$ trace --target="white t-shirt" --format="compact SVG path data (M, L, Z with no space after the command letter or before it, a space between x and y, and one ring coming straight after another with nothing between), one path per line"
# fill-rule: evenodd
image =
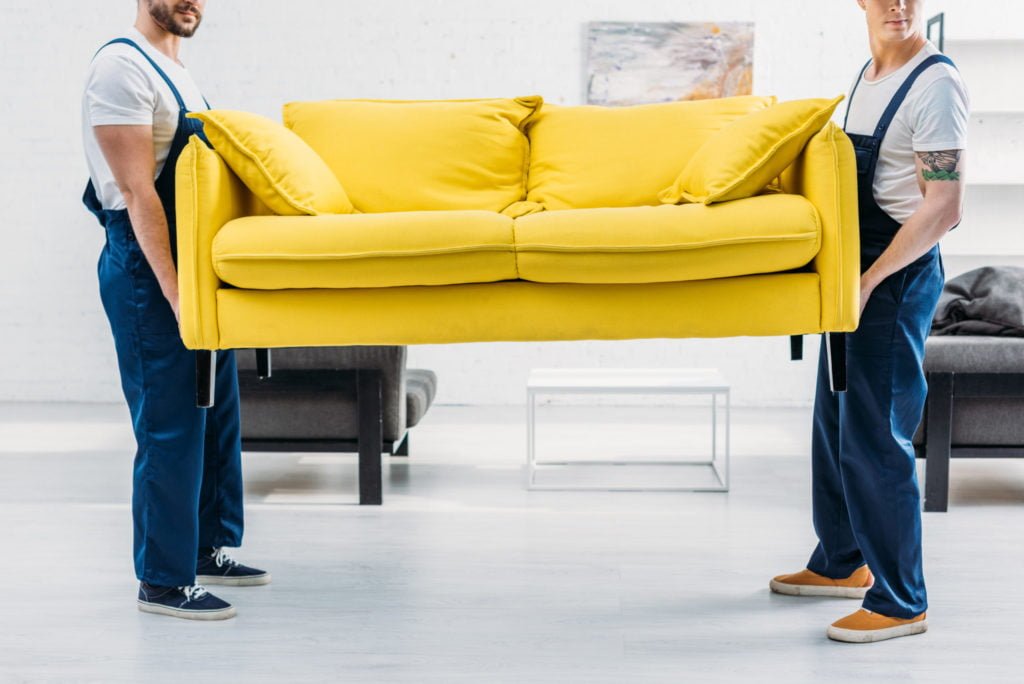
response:
M882 143L873 186L874 197L880 208L902 225L919 207L923 199L918 183L915 162L915 152L966 149L969 100L966 88L957 70L949 65L940 63L927 68L914 83L888 130ZM848 133L872 135L884 111L899 88L914 69L930 55L942 54L929 42L906 64L894 72L876 81L861 79L849 104L849 112L846 128Z
M162 171L178 124L179 107L169 87L149 62L134 47L124 44L114 44L103 48L94 58L88 71L82 103L82 133L88 169L102 207L111 210L125 209L126 204L97 142L93 128L97 125L152 125L156 176ZM174 83L189 110L204 111L206 107L201 93L186 69L153 47L137 29L132 28L122 35L138 44L160 67Z

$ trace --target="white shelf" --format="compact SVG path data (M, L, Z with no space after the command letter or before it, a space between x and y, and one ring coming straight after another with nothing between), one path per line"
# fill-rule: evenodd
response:
M964 215L961 225L942 240L942 248L952 263L965 268L974 267L980 263L1024 262L1024 158L1024 89L1019 71L1024 53L1024 37L1009 35L990 35L988 31L1005 31L1019 28L1010 26L990 27L977 22L978 12L965 12L963 16L947 14L947 29L962 31L961 37L950 37L945 40L944 51L956 64L966 84L971 100L971 114L968 126L968 149L965 174L966 192Z
M991 109L985 110L973 109L970 113L970 123L978 125L996 125L1019 126L1024 124L1024 110L1010 109Z
M971 184L990 185L1018 185L1024 182L1024 112L976 112L971 115L968 127L968 149L966 161L967 182Z
M1024 188L1024 181L1017 180L1015 181L1009 181L1004 178L990 177L979 177L973 174L968 174L965 185L969 193L971 188L977 188L981 189L988 188L1005 188L1009 189L1020 188Z
M964 53L969 51L997 49L1012 49L1019 50L1024 49L1024 38L1009 37L995 38L979 37L981 38L946 38L944 46L946 54Z
M1024 110L1007 108L1003 109L984 109L972 108L970 115L971 119L987 119L1003 117L1024 117Z
M1006 209L1024 210L1024 184L1020 183L995 182L985 183L975 183L967 182L967 192L970 199L988 203L997 202L1007 202ZM1019 215L1015 218L1022 223L1022 228L1024 228L1024 215ZM1024 233L1024 229L1019 232Z
M944 238L942 242L944 252L951 255L1024 255L1024 184L1002 184L980 185L968 183L965 204L964 216L960 226Z
M945 43L945 52L956 64L966 84L972 100L972 109L980 111L991 110L1005 111L1024 110L1024 89L1019 86L1021 77L1019 71L1021 56L1024 52L1024 39L969 39L965 40L947 39Z

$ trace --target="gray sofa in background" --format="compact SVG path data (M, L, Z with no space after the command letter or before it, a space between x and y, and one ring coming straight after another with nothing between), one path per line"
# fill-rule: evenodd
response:
M924 511L946 511L948 506L949 463L951 457L997 458L1002 457L1024 457L1024 337L955 335L933 336L927 338L924 364L929 386L925 415L914 441L918 456L925 458Z
M239 370L243 451L326 452L359 452L359 495L361 504L380 504L382 500L382 453L409 456L409 429L417 425L429 409L435 397L437 382L436 375L430 370L406 369L406 346L355 346L343 347L276 349L269 355L270 368L258 369L257 351L240 349L236 354Z

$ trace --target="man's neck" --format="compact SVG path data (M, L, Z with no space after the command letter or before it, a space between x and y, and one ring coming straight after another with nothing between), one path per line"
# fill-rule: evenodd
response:
M153 47L176 63L180 64L178 57L181 41L180 37L167 31L153 21L151 17L141 14L134 25Z
M877 80L896 71L908 62L923 48L927 41L925 37L918 32L907 39L897 42L883 42L871 38L872 65L867 75L870 80Z

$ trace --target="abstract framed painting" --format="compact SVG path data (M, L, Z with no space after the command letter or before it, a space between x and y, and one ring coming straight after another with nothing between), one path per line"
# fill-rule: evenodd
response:
M752 22L662 22L656 23L592 22L587 25L586 99L588 103L602 105L628 105L746 95L752 93L754 26Z

